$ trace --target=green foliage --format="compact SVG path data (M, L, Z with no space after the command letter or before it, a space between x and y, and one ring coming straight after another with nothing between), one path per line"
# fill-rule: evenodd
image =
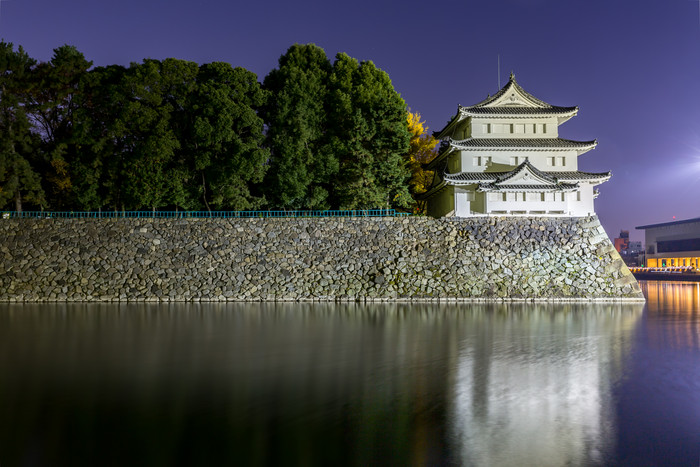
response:
M39 176L32 164L32 157L38 146L38 139L31 133L31 126L25 111L29 89L28 82L35 61L28 56L20 46L16 52L12 43L0 42L0 209L7 208L13 201L16 211L22 211L24 201L41 207L45 202Z
M14 52L12 45L0 41L0 209L13 205L20 211L24 202L40 207L71 210L124 209L215 209L248 210L266 206L278 209L344 209L409 206L408 134L406 105L394 89L387 75L369 62L359 62L341 53L332 65L322 49L312 44L292 46L279 60L279 66L266 77L262 86L254 73L219 62L202 65L179 59L149 60L125 66L95 67L74 46L57 47L50 62L36 64L21 48Z
M127 98L122 85L126 69L120 66L112 66L104 68L94 68L88 73L83 82L84 89L75 116L75 132L80 138L75 157L71 160L72 184L72 206L81 210L93 210L105 207L116 208L123 205L121 194L121 182L123 177L124 141L123 131L120 124L120 118Z
M92 64L73 46L65 45L54 50L53 58L49 62L37 64L32 73L30 99L28 106L30 117L42 140L42 156L40 167L45 189L51 198L53 207L62 208L73 204L72 196L74 179L71 175L70 167L78 156L82 142L79 135L75 131L75 114L83 99L82 82Z
M295 209L409 207L412 201L408 188L409 173L404 155L407 151L410 138L407 128L405 103L394 89L387 74L376 68L372 62L359 63L345 54L339 54L332 66L322 49L312 44L302 45L293 45L280 59L279 67L265 78L264 87L271 92L271 98L264 110L265 121L268 126L268 143L272 152L269 172L266 181L275 207Z
M244 69L220 62L202 65L199 74L195 102L189 114L193 117L186 148L191 157L189 169L201 183L198 193L207 208L242 210L259 208L265 199L251 195L251 185L262 181L270 151L263 148L263 121L255 112L265 103L267 94L262 90L255 74Z
M344 54L337 54L330 81L329 119L333 122L329 129L330 138L329 149L339 157L340 167L338 180L334 187L334 201L340 209L360 209L378 207L408 208L412 202L408 187L410 175L404 155L408 152L410 137L407 127L405 102L394 89L387 74L379 69L370 61L360 62Z
M270 169L264 185L269 194L271 203L275 208L305 209L326 209L330 207L328 197L329 189L338 171L338 160L332 152L327 151L325 136L328 125L326 103L328 82L332 66L323 49L311 44L304 45L294 44L279 60L279 67L268 74L264 81L264 87L271 95L268 105L264 107L263 116L268 127L267 141L271 150Z

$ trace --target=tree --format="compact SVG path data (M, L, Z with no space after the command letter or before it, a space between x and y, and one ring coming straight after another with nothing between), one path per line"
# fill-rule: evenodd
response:
M407 154L408 165L411 172L411 178L410 185L411 191L414 196L426 192L432 183L433 171L425 170L422 165L427 163L433 159L437 154L436 148L439 142L435 137L427 133L428 128L421 119L420 113L414 112L407 112L408 129L411 135L409 150ZM421 213L424 209L422 203L418 203L418 209Z
M405 102L394 89L388 75L375 67L371 61L360 62L342 53L337 55L330 79L329 150L338 155L340 164L338 180L334 185L334 201L340 209L360 209L384 207L408 208L413 203L408 188L410 174L404 156L408 151L410 138L407 126Z
M41 169L46 190L50 195L55 207L66 207L73 204L73 193L72 184L78 179L71 172L71 166L77 157L83 142L80 134L75 131L77 110L84 100L82 85L92 64L74 46L64 45L54 50L53 58L48 62L38 64L33 71L32 81L31 100L28 106L31 119L43 142L43 159Z
M13 201L16 212L22 212L25 201L42 207L45 201L40 178L32 164L31 157L38 147L38 142L31 132L31 126L25 111L29 86L29 76L35 63L20 46L16 52L12 44L0 41L0 208L3 208Z
M264 139L263 121L257 114L257 110L265 103L267 94L262 90L255 74L240 67L234 68L222 61L200 66L196 88L188 114L192 117L187 139L183 143L183 149L198 197L207 209L224 207L234 210L256 209L264 202L264 198L253 196L250 186L263 180L270 151L262 147Z
M98 67L89 71L82 84L83 89L79 96L79 101L74 116L74 132L79 143L75 145L76 151L70 162L71 184L71 209L92 210L110 206L116 208L122 205L121 190L121 178L123 174L124 138L118 130L119 117L127 98L123 83L126 70L123 66L114 65L106 67Z
M278 208L305 209L329 209L328 193L338 171L338 161L334 154L328 151L325 138L328 122L325 104L331 64L322 48L312 44L294 44L279 60L279 67L266 76L263 86L270 94L270 99L262 112L267 128L267 144L271 151L270 166L265 182L265 189L269 196L269 203Z

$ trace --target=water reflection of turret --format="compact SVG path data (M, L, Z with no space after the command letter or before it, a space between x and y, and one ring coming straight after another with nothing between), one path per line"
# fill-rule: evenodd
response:
M478 338L467 336L461 340L449 416L454 451L459 452L459 464L466 465L579 465L603 462L612 448L609 441L614 439L615 415L612 410L612 386L620 379L623 362L630 349L632 332L641 315L642 305L529 305L487 306L471 309L472 320L482 332Z

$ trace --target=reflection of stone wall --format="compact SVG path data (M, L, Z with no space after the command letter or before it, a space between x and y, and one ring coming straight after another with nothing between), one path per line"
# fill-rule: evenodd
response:
M102 301L135 300L149 301L326 300L464 299L643 298L638 285L608 239L597 218L467 218L437 219L415 217L407 218L337 219L166 219L72 220L56 219L0 221L0 301Z

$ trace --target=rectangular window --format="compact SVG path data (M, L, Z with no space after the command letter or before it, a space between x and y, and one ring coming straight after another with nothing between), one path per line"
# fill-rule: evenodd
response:
M540 201L544 202L545 201L546 201L545 197L545 193L541 193L541 197Z
M547 165L550 166L554 166L556 161L555 162L555 157L548 157L547 160Z
M482 132L485 134L490 133L490 124L483 124L482 127Z
M537 124L532 124L532 132L536 134L537 132Z
M676 252L691 251L696 250L700 250L700 238L691 238L691 239L660 241L657 242L658 253Z
M577 191L577 201L579 201L580 203L581 199L581 192L579 191Z
M503 202L507 201L507 193L503 193L502 196L502 201L505 201Z
M565 166L565 157L557 157L558 161L557 161L559 166Z
M561 193L561 200L562 202L565 201L565 193Z
M474 166L481 167L485 167L489 165L492 161L492 157L490 156L475 156L473 160Z

